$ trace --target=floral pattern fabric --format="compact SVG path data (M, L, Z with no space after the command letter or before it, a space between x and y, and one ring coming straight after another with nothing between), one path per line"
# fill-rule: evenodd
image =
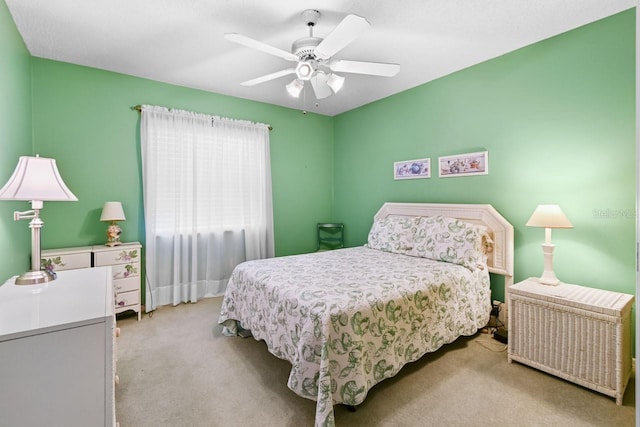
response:
M483 245L483 238L487 233L486 227L462 221L458 219L440 216L420 217L412 248L407 254L450 263L462 265L470 269L474 269L486 265L486 258Z
M249 329L256 340L264 340L272 354L293 364L287 386L300 396L317 401L315 426L334 426L333 404L357 405L363 402L369 390L377 383L398 373L405 364L414 361L463 335L471 335L488 322L490 310L489 276L487 269L471 270L459 265L386 252L365 247L356 247L325 252L245 262L236 267L229 281L222 305L219 321L226 335L235 335L243 329Z
M376 249L388 252L405 254L413 249L414 243L414 238L421 217L390 216L383 219L375 220L369 233L368 238L367 246L372 249Z

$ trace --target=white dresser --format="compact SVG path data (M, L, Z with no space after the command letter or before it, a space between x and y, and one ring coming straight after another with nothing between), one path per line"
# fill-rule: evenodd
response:
M0 426L115 426L114 382L116 378L114 346L115 324L111 267L103 267L61 271L56 280L46 284L16 286L12 277L0 287Z
M622 404L624 394L631 372L631 312L634 296L626 294L563 283L557 286L542 285L536 279L528 279L509 287L509 321L508 360L523 363L615 398L618 405Z
M137 242L131 242L112 247L101 245L55 249L49 249L41 251L41 266L56 272L79 268L109 266L113 266L113 283L116 294L115 303L115 314L130 310L136 311L139 321L141 317L141 282L140 275L141 244Z
M141 244L136 242L132 242L113 247L101 246L92 246L93 267L112 266L113 280L114 289L116 293L115 300L115 312L120 313L128 310L132 310L136 312L139 320L141 319L140 270Z

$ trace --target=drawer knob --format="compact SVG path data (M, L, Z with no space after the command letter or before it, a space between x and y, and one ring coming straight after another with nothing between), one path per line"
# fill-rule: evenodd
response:
M122 307L126 305L126 304L125 300L122 300L118 302L118 305Z

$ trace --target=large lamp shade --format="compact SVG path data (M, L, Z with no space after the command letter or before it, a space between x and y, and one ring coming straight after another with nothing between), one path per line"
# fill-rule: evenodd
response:
M58 170L55 159L49 158L21 156L17 165L12 175L2 189L0 189L0 200L49 201L78 201L77 197L71 192L62 179Z
M15 200L30 201L32 209L24 212L14 212L14 220L31 219L29 226L32 230L31 246L31 270L17 277L15 283L19 285L37 284L47 282L55 279L55 274L51 271L41 271L40 230L45 223L40 219L39 213L44 201L78 201L77 197L71 192L62 179L58 170L55 159L36 156L35 157L27 156L21 156L15 169L8 181L0 190L0 200Z

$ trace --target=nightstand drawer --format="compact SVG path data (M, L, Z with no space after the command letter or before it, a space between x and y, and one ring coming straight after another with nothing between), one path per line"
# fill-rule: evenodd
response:
M47 269L54 271L59 271L91 267L91 250L90 246L85 248L71 248L56 250L43 250L41 253L41 267Z
M115 303L116 311L118 311L123 308L130 306L139 304L139 293L136 289L135 291L126 292L117 294L115 299Z
M139 287L140 282L138 277L130 277L130 278L115 280L113 282L115 292L118 294L131 291L137 291Z
M138 262L131 262L126 264L120 264L112 265L112 273L114 281L120 279L124 279L132 277L137 277L139 274L139 270L140 270Z
M103 248L97 249L94 246L94 267L111 265L114 266L118 264L125 264L139 261L140 257L140 244L125 244L112 248Z

